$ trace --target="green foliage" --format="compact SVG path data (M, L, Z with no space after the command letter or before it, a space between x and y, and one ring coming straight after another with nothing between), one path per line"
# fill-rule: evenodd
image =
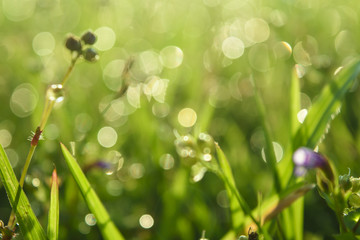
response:
M59 227L59 189L58 178L57 173L55 168L52 175L51 184L51 190L50 203L48 225L47 231L48 239L51 240L56 240L58 239Z
M1 180L6 190L10 204L15 210L16 218L19 223L21 231L25 239L29 239L30 240L34 239L41 240L46 240L47 238L44 231L34 213L26 196L21 187L20 187L9 161L7 156L2 146L0 144L0 172Z
M104 239L108 240L112 239L119 240L125 239L118 230L110 218L110 217L97 195L86 178L80 167L75 159L63 144L61 144L61 148L70 171L76 182L85 200L88 207L95 217L97 222L97 226L98 226L101 232Z

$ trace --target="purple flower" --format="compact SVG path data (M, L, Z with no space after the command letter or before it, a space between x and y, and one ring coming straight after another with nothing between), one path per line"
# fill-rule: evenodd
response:
M301 167L305 167L306 169L310 169L314 168L321 167L327 164L327 161L325 157L318 153L310 149L305 147L301 147L296 150L293 155L293 161L295 165Z
M328 164L328 162L326 158L320 154L308 148L304 147L300 147L294 152L293 157L293 161L295 165L295 175L300 176L304 175L308 169L321 168L321 169L326 168L327 168Z
M305 147L301 147L296 150L293 155L293 161L295 165L294 174L298 176L303 176L307 170L316 168L318 170L316 174L318 188L323 192L329 193L333 191L335 184L334 172L327 158L320 154L310 149Z

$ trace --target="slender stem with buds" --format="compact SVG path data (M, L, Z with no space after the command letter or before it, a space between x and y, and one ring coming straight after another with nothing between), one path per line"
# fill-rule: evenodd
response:
M32 136L31 144L25 163L20 179L19 184L22 189L24 184L24 183L27 172L34 153L41 135L45 127L52 110L55 103L55 99L49 99L47 95L45 105L39 126L37 128L33 137ZM80 56L80 54L77 54L72 60L70 65L61 83L62 86L66 83L74 67L76 62ZM12 210L9 218L8 225L12 230L14 228L16 223L15 214L16 209L12 209Z

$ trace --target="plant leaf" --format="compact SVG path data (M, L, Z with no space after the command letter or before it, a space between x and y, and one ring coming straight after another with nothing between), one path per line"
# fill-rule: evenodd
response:
M65 146L61 142L61 148L66 161L69 168L83 196L89 209L94 215L97 221L97 224L101 232L104 239L109 240L123 240L124 238L111 220L109 215L99 198L91 186L86 177L82 171L76 160L71 154Z
M0 144L0 174L1 180L4 186L7 193L10 204L15 210L16 217L21 231L24 239L35 240L43 240L47 239L44 231L34 213L31 208L30 204L24 192L21 187L20 187L10 163L2 146Z
M297 133L294 141L295 145L294 149L301 146L306 146L310 148L314 148L318 143L321 139L325 132L331 119L337 114L341 106L341 102L343 99L346 93L350 88L360 72L360 61L356 61L351 63L347 66L342 69L332 82L325 87L316 101L310 109L308 114L303 124L300 128Z
M48 217L48 227L47 232L49 240L57 240L58 238L59 224L59 189L57 173L56 169L54 169L52 175L51 191L50 200L50 207Z

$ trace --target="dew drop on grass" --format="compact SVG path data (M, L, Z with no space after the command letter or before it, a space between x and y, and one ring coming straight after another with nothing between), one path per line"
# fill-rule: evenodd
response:
M49 86L46 93L46 96L48 100L57 102L62 102L64 99L64 95L63 86L60 84L53 84Z
M92 214L90 213L86 215L85 218L85 223L89 226L94 226L96 223L97 222L95 216Z
M300 123L303 123L308 113L308 110L307 109L304 109L300 110L297 114L297 118Z

